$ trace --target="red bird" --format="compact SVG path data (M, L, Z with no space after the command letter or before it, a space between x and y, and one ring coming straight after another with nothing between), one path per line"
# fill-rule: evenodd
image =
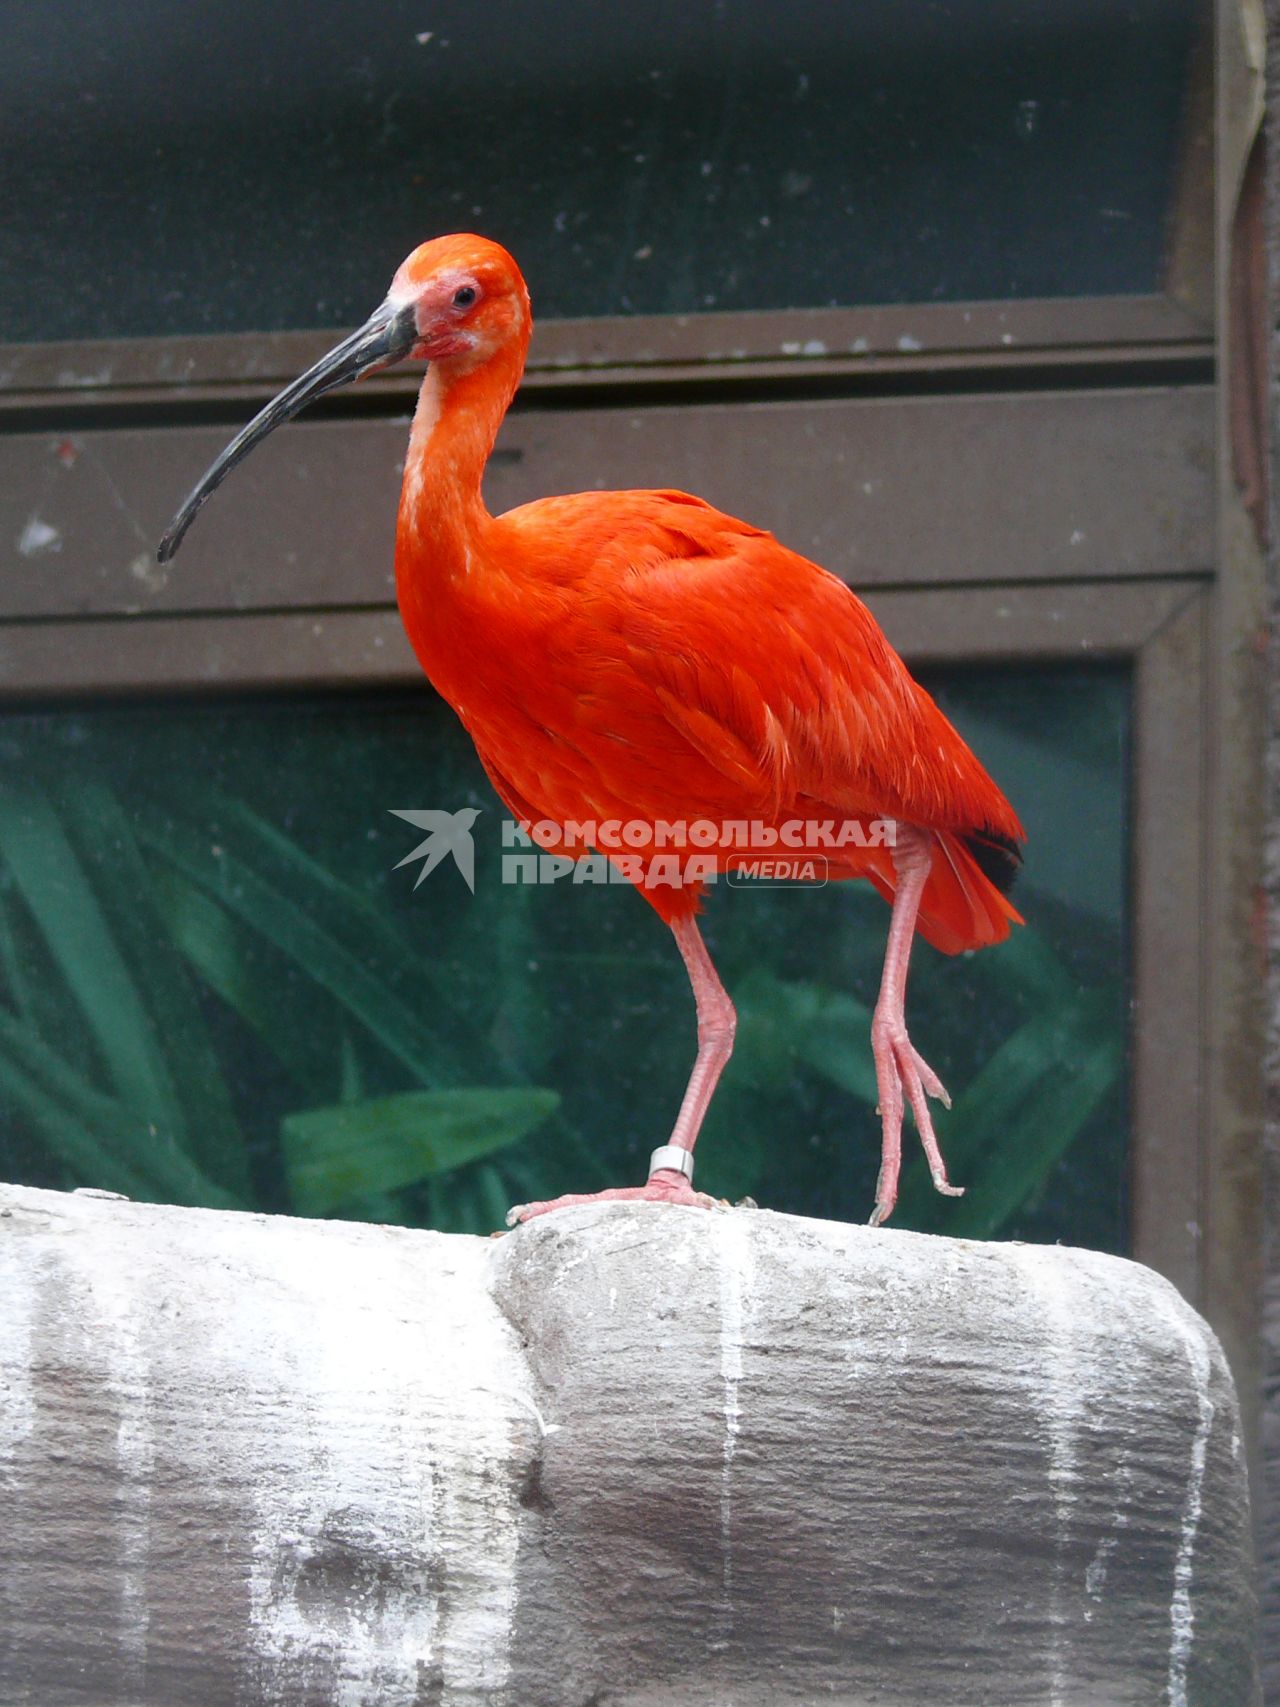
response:
M743 856L741 825L776 852L783 825L836 825L838 835L818 841L833 878L867 878L893 904L883 974L872 1026L883 1147L872 1224L885 1220L896 1200L905 1101L912 1109L937 1190L952 1195L926 1099L949 1100L941 1082L910 1042L904 1016L905 979L915 931L946 954L999 942L1020 918L1006 898L1025 835L1010 805L947 719L911 677L861 600L838 579L759 530L679 491L594 492L543 499L494 518L480 496L484 468L523 371L532 324L528 290L514 259L496 243L468 234L430 240L408 256L372 318L278 396L228 445L180 510L159 549L166 562L209 493L262 437L323 393L406 357L428 362L411 433L398 519L396 570L399 608L422 668L468 729L495 790L517 820L543 824L542 843L579 858L602 840L598 825L640 825L648 840L637 886L674 933L696 997L698 1053L669 1141L653 1153L647 1184L593 1195L709 1205L692 1187L694 1142L734 1041L735 1012L696 926L700 885L672 883L670 859L657 857L665 825L717 825L717 845L702 850L717 871ZM592 1198L569 1196L512 1209L511 1222ZM845 834L879 820L881 835Z

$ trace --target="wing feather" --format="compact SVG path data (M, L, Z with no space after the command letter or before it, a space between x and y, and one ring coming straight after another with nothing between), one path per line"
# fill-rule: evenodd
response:
M526 531L540 538L539 562L545 564L547 529L563 538L562 568L546 571L540 644L517 644L505 664L504 692L532 708L573 790L592 778L592 797L661 816L788 817L818 810L827 815L892 817L936 832L941 850L920 921L925 934L949 950L999 938L1016 915L965 843L977 836L1015 854L1024 833L1008 802L931 697L913 680L862 600L833 575L785 548L776 539L680 492L613 493L603 509L598 493L542 501L500 519L517 540ZM886 858L865 861L861 873L892 893L892 864Z

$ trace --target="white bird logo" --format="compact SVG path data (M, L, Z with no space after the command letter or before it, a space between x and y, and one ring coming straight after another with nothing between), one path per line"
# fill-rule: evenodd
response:
M472 829L481 809L464 808L456 812L432 809L388 809L396 816L428 832L427 837L394 866L397 870L417 859L422 859L423 864L414 885L415 890L443 859L451 854L469 890L474 893L474 847Z

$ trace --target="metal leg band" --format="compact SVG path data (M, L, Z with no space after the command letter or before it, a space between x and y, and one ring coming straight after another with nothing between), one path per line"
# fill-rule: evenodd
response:
M664 1145L654 1150L650 1159L649 1169L650 1175L659 1170L672 1170L680 1173L691 1182L694 1170L694 1162L692 1152L675 1145Z

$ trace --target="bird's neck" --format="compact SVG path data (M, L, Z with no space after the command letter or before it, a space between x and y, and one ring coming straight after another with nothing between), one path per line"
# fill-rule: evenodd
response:
M482 477L497 434L518 385L523 367L523 347L498 352L469 372L456 372L449 363L432 364L423 381L411 433L400 505L397 542L398 569L404 560L438 578L468 572L471 549L490 520L482 495Z

